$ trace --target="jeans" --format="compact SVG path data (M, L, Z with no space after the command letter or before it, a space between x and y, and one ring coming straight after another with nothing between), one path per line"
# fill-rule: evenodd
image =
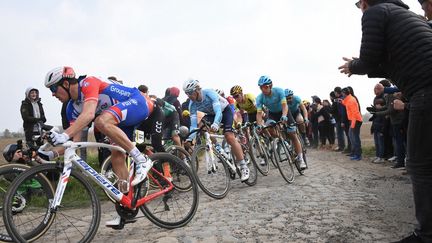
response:
M420 227L415 232L421 237L424 242L432 242L432 155L431 143L432 127L432 87L429 88L420 90L414 94L410 101L409 120L407 142L407 170L411 177L415 207L415 213Z
M380 158L384 158L384 137L383 133L379 132L374 132L374 140L376 152L376 157Z
M345 145L344 130L341 125L341 124L342 123L338 121L337 123L336 121L336 129L338 144L339 149L343 150L345 147Z
M362 124L362 122L356 121L355 126L353 129L350 125L349 132L349 138L351 142L351 149L352 155L357 156L361 156L362 153L360 135L360 128Z

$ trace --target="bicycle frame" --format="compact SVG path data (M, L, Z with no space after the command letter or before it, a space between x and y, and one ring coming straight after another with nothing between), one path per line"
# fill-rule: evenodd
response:
M73 167L77 168L84 174L114 198L118 202L122 205L130 209L142 206L142 205L167 192L172 190L174 186L171 181L166 178L160 173L156 169L152 168L151 171L160 177L167 183L168 187L163 188L160 182L154 178L154 176L149 173L148 178L154 181L162 190L155 192L137 200L134 197L134 188L131 186L127 196L119 191L110 181L100 174L89 165L80 157L76 153L77 149L85 147L103 147L125 153L124 149L120 148L120 147L107 144L92 142L75 142L69 141L60 146L62 146L66 148L64 156L64 167L53 199L50 206L50 210L55 210L60 204L70 176ZM134 169L131 169L129 173L130 181L132 181ZM131 159L131 168L134 168L134 161Z

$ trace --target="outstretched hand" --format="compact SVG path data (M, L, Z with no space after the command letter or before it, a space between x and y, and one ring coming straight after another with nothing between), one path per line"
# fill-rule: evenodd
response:
M352 61L353 59L345 57L343 57L343 60L346 62L341 66L337 68L339 69L341 73L346 74L347 74L349 78L352 74L350 70L349 69L349 65Z

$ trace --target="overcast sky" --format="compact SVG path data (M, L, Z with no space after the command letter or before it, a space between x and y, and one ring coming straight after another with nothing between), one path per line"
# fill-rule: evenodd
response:
M352 86L361 102L363 110L373 100L373 86L379 80L371 80L364 76L346 77L338 72L337 67L341 65L343 56L358 56L361 34L361 11L354 6L355 0L320 0L304 1L282 0L171 0L157 1L71 0L33 1L16 0L12 1L0 1L0 18L2 33L0 40L0 62L2 73L0 100L3 114L0 124L0 131L7 129L14 131L22 130L22 120L19 111L26 87L38 87L49 125L61 125L60 103L43 84L46 73L55 66L70 65L79 75L84 74L101 77L116 76L128 86L148 85L151 93L162 96L166 87L177 86L180 90L185 79L192 78L200 80L204 88L219 88L228 93L233 85L240 84L246 92L258 93L257 80L262 75L270 75L275 86L292 89L303 99L310 99L310 95L318 95L324 100L335 86ZM418 0L404 0L415 13L422 14ZM186 97L182 92L181 101Z

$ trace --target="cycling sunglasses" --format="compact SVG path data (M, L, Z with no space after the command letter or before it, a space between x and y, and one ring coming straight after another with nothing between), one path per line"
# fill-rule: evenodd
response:
M271 85L263 85L259 87L262 89L267 89L271 87Z
M237 95L233 95L233 98L237 99L238 98L242 95L238 94L235 94Z
M193 93L196 91L185 91L186 95L190 96L194 94Z
M56 93L56 92L58 89L58 85L51 85L49 88L52 93Z

